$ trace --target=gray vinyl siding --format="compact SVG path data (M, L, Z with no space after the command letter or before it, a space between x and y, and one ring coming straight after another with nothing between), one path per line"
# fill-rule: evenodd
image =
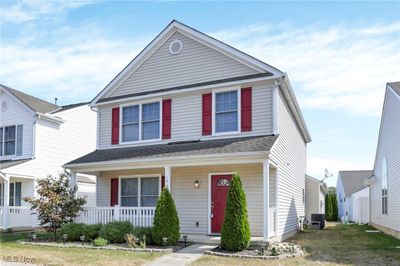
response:
M325 198L324 200L324 195L321 190L320 183L306 178L305 189L305 210L306 218L311 221L311 214L318 213L325 213L324 206ZM322 209L321 208L321 201L323 202Z
M304 215L304 207L302 191L305 187L306 161L306 144L299 130L291 112L279 89L277 105L277 111L278 129L279 137L276 142L271 155L271 159L277 163L279 168L278 179L279 186L278 191L278 240L296 232L298 217Z
M132 74L116 89L103 96L103 98L123 95L146 91L161 89L197 83L261 73L191 38L177 31L162 45ZM183 44L183 50L177 55L171 55L169 52L169 44L176 39L180 40Z
M172 110L171 139L162 141L150 142L145 143L147 145L156 143L200 139L206 139L217 138L212 136L202 136L202 94L212 91L194 91L196 92L183 93L172 95L168 98L172 99ZM248 132L244 132L240 134L241 136L260 135L268 135L272 134L272 82L266 82L262 84L244 84L243 87L248 86L253 86L252 101L252 131ZM99 121L99 149L114 148L118 145L111 145L111 128L112 108L119 105L113 106L100 106L98 111ZM144 143L137 143L138 144L119 145L124 146L144 145ZM228 135L234 137L239 135ZM159 100L158 97L153 100ZM131 103L136 104L133 100Z
M400 97L390 89L387 89L385 100L384 109L381 125L380 134L378 143L374 174L376 178L374 183L371 188L371 222L400 232ZM382 163L385 156L387 161L388 171L388 214L382 214Z

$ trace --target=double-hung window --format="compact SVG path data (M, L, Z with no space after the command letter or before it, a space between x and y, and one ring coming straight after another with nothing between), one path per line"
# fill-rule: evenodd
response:
M130 142L144 140L160 139L160 102L154 102L152 103L140 104L138 105L122 107L122 142Z
M9 206L21 206L21 182L11 182L13 183L9 183ZM2 193L1 195L3 199L2 202L4 205L4 183L1 189L2 189Z
M238 90L232 90L234 91L219 92L215 93L215 127L214 129L215 133L233 132L237 132L239 129L239 113L238 108L239 104L238 95Z
M120 195L122 207L155 207L159 194L160 188L159 177L125 177L121 179L121 195Z
M0 127L0 156L22 155L22 148L23 126L21 125L14 125L10 126Z

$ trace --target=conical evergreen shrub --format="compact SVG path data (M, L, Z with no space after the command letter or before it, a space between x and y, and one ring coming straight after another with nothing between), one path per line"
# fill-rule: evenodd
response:
M160 197L158 199L155 212L153 223L153 228L152 237L155 244L159 245L163 245L163 238L166 237L167 239L166 245L175 245L179 239L180 235L179 230L180 230L178 214L177 213L175 204L171 194L167 188L164 188L161 193Z
M248 216L246 198L239 175L235 174L231 180L227 198L227 202L224 217L224 221L221 232L221 248L230 251L239 251L245 249L249 246L251 234L250 233L250 228L248 220Z

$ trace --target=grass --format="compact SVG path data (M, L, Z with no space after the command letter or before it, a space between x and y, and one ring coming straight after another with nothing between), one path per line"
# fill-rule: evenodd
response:
M113 266L128 265L140 265L144 263L155 259L165 254L154 253L118 251L106 250L94 250L75 248L63 248L35 246L24 245L15 241L18 240L27 238L27 233L2 233L0 236L0 262L5 259L18 257L20 262L23 258L34 259L33 264L48 265L109 265ZM45 237L49 237L50 235L46 233L38 233L37 238Z
M294 242L299 244L305 248L305 256L282 260L274 260L270 261L220 257L210 256L204 256L192 264L196 266L203 265L244 265L248 266L253 265L322 265L400 265L400 241L390 236L385 235L382 233L366 233L365 230L370 230L374 228L366 225L341 225L331 224L324 230L309 230L299 233L288 241Z

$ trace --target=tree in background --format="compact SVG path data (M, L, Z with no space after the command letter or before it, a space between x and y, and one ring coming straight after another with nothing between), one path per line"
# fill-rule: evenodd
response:
M244 249L248 247L250 243L250 229L248 220L248 216L246 199L246 195L243 189L241 181L239 175L235 174L231 180L227 198L227 202L224 217L224 221L221 232L221 247L226 250L233 251L239 251Z
M36 198L27 197L23 199L30 204L33 214L37 214L41 226L45 227L48 232L53 232L55 241L56 239L57 230L63 225L72 221L77 215L79 211L83 210L82 206L86 203L86 198L78 198L75 196L77 191L77 186L70 187L70 177L68 172L62 172L57 178L50 175L48 177L36 180L38 181L37 189L38 197Z
M325 212L326 220L329 221L337 221L338 219L338 206L336 194L336 188L334 187L330 187L329 186L327 195L325 197Z
M160 197L158 199L155 212L153 223L153 228L152 237L154 242L158 245L164 245L163 238L167 238L167 242L164 244L171 245L175 245L179 239L180 235L180 229L179 220L174 201L171 194L167 188L164 188L161 193Z

